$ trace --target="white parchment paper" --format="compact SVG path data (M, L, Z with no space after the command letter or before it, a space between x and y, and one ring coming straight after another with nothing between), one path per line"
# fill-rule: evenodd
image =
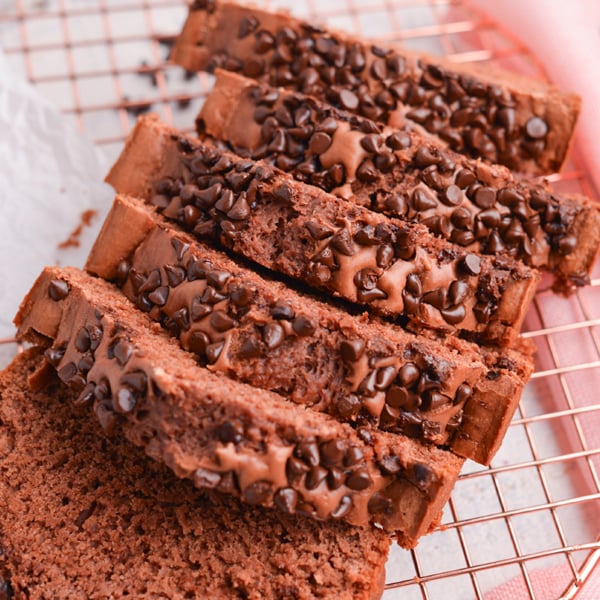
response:
M77 130L76 126L42 98L22 77L11 70L0 52L0 338L12 336L14 329L12 321L22 299L45 264L82 266L112 199L112 190L102 181L108 167L99 150ZM90 227L84 227L78 248L58 249L80 223L82 213L88 210L97 211Z

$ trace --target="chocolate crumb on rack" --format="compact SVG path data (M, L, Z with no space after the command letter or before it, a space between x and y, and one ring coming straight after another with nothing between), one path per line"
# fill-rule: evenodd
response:
M153 598L229 600L233 598L335 598L341 600L378 600L384 589L385 565L390 545L389 535L375 528L357 528L338 521L320 522L253 506L215 491L195 489L190 481L178 479L166 466L151 460L140 449L119 436L99 435L99 427L82 411L72 411L78 393L53 379L44 390L31 390L28 381L44 360L39 347L21 353L0 376L0 507L0 599Z
M457 449L457 453L488 465L517 405L532 366L527 354L497 352L506 359L500 368L483 366L480 348L451 336L444 340L431 340L363 316L354 316L260 276L169 225L150 207L135 198L117 197L86 263L87 271L117 283L127 298L198 356L200 364L238 380L282 394L293 401L358 426L371 426ZM495 391L492 398L487 387L493 378ZM122 223L129 223L125 233Z
M270 162L300 180L385 214L426 225L433 233L474 251L492 254L505 253L520 259L528 265L554 271L557 288L565 289L587 282L600 246L600 207L587 198L552 193L542 186L519 181L505 168L466 158L415 132L395 130L337 109L300 94L270 87L219 69L215 87L205 102L198 118L198 132L226 142L239 154Z
M538 174L558 171L565 160L580 107L580 99L575 95L562 93L552 86L514 75L452 64L441 59L416 54L403 49L384 47L296 19L285 13L270 12L233 3L210 0L195 2L173 49L172 59L186 69L214 71L218 67L307 94L346 110L395 127L406 125L436 136L457 151L506 165L511 168Z
M75 403L92 411L106 432L121 430L130 441L145 448L148 455L168 465L178 476L191 479L198 488L213 488L238 496L246 502L322 520L341 519L356 526L377 525L396 534L400 543L410 548L436 524L464 461L450 452L427 446L406 437L368 429L358 431L326 415L300 407L273 393L257 389L213 373L201 367L145 315L133 307L114 286L72 268L46 268L35 283L15 319L19 340L50 344L45 353L47 364L31 381L43 381L49 369L79 394Z
M367 307L374 312L392 317L405 316L417 327L461 332L495 343L510 344L518 334L524 316L534 294L540 274L509 257L480 256L432 235L424 226L399 221L348 202L295 180L289 175L266 164L242 158L185 136L151 116L142 118L128 140L121 156L106 179L118 192L142 197L158 208L164 217L175 222L201 239L215 241L248 259L334 295Z

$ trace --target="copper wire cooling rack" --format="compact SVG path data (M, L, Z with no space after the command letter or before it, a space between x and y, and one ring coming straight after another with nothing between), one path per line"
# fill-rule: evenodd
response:
M593 399L594 390L600 390L600 265L596 265L591 285L568 298L556 297L543 282L526 322L525 334L537 344L536 370L508 432L505 443L489 469L468 462L444 514L442 527L409 553L394 545L389 562L385 599L495 599L521 597L535 599L573 598L600 559L600 445L596 431L600 431L600 404ZM0 42L7 60L101 148L109 161L115 159L138 114L152 110L169 122L188 130L212 83L210 76L189 74L168 63L169 48L188 11L183 0L0 0ZM318 18L331 26L432 53L448 55L453 61L487 63L544 78L542 66L518 40L463 2L456 0L289 0L260 4L288 8L301 17ZM549 178L557 189L595 195L575 153L563 174ZM0 340L0 350L12 342ZM554 582L554 591L541 590Z

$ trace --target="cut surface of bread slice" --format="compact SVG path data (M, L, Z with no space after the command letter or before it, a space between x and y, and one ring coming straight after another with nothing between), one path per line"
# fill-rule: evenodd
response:
M244 504L230 496L194 488L189 481L177 479L165 466L150 460L143 452L118 436L107 438L85 414L75 414L71 408L78 395L56 380L46 391L30 391L28 380L41 366L44 357L32 348L16 358L0 376L0 547L0 597L16 600L97 600L130 598L215 599L245 598L255 600L338 598L346 600L376 600L382 594L389 539L381 530L353 527L340 522L321 523Z

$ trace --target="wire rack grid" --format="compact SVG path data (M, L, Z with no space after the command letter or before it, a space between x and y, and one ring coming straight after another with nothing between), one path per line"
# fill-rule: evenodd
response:
M537 347L536 370L509 429L505 443L489 469L468 462L444 514L442 526L410 552L393 545L384 599L497 599L519 597L543 600L574 598L600 559L600 446L596 432L600 430L600 403L592 391L600 388L600 265L596 265L591 284L568 298L556 297L544 280L526 322L524 335L534 340ZM138 114L151 110L183 129L191 131L195 116L211 86L211 76L190 74L168 63L169 49L188 11L184 0L0 0L0 44L8 61L100 147L109 161L115 159ZM518 40L462 0L309 0L304 3L276 0L259 2L268 7L287 8L300 17L318 18L331 26L416 49L448 56L452 61L486 63L537 77L545 77L541 64ZM589 180L579 163L576 148L564 173L549 178L557 190L595 195ZM15 351L13 340L0 340L0 349Z

